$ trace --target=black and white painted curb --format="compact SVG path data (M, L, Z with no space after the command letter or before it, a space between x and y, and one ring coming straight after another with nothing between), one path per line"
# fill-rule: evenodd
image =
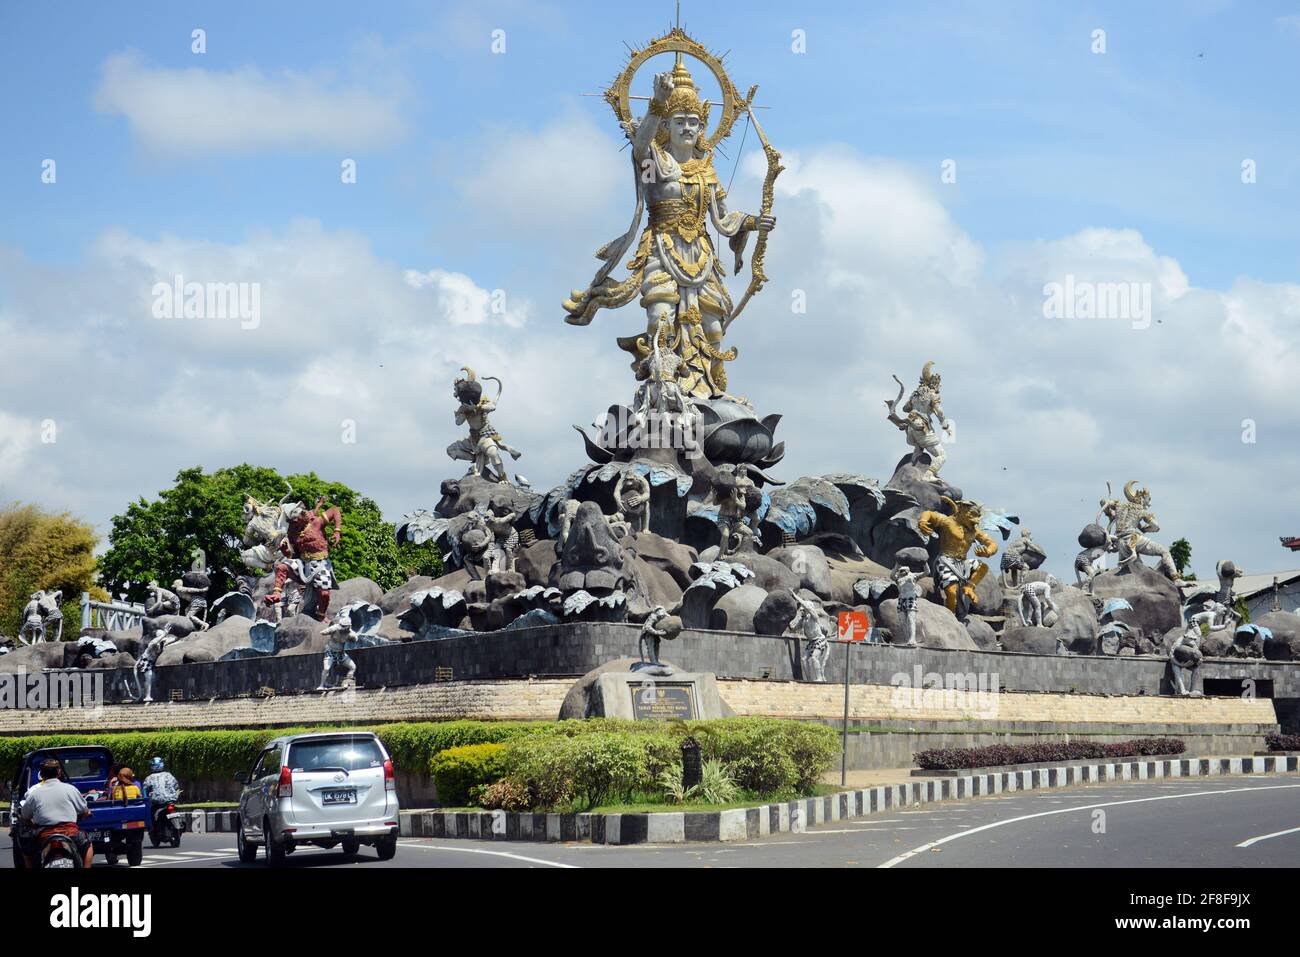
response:
M544 814L480 811L409 810L400 812L400 834L405 837L551 842L574 841L621 845L648 843L743 841L777 833L800 833L810 826L924 804L1021 791L1061 788L1082 784L1172 778L1300 772L1300 755L1142 760L1132 759L1084 764L1072 763L1034 769L952 774L775 804L719 811L585 814ZM234 833L239 820L235 811L191 811L191 832ZM8 812L0 814L0 826L8 826Z
M1300 758L1292 756L1151 760L1131 759L1014 771L997 771L918 780L757 807L708 812L669 812L626 814L545 814L419 810L401 813L402 836L548 842L569 841L616 844L746 841L770 834L803 832L809 826L929 803L1019 791L1061 788L1080 784L1169 778L1297 772L1300 768Z

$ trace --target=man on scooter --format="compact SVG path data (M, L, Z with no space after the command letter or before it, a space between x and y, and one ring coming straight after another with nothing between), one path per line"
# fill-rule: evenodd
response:
M91 815L87 802L77 787L60 779L62 769L59 761L52 758L41 763L39 774L40 782L28 791L19 811L19 819L22 824L36 831L34 846L23 848L26 867L31 870L44 838L51 833L58 833L71 837L83 856L83 867L91 868L94 851L90 838L77 827L77 820Z
M165 769L165 763L159 755L150 760L150 773L143 782L144 794L149 798L151 807L150 822L150 833L155 832L157 827L157 814L180 799L180 788L177 779Z

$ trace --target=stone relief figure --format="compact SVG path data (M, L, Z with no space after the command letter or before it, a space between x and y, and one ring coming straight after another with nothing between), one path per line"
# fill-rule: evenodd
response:
M490 414L496 410L501 394L501 382L494 377L483 377L497 383L498 391L495 401L483 395L483 386L474 370L468 367L461 367L465 375L457 378L453 384L453 393L459 405L455 412L456 425L469 425L469 435L447 446L447 454L451 459L471 462L468 474L482 477L490 481L507 482L508 478L499 451L505 449L516 461L523 453L508 445L490 422Z
M295 511L290 519L286 537L281 544L281 550L287 558L276 563L273 589L264 599L267 605L279 606L284 596L284 587L290 575L307 591L303 611L321 621L326 620L331 592L339 586L329 554L329 547L339 545L343 517L337 506L322 510L327 500L322 496L311 511ZM332 526L332 532L327 539L326 531Z
M1025 571L1037 568L1046 557L1045 551L1032 538L1032 532L1026 528L1021 528L1019 537L1004 548L1000 563L1001 583L1004 588L1019 588Z
M913 391L900 411L899 407L905 388L901 380L893 376L899 387L899 394L893 401L885 399L888 419L906 435L907 442L913 449L912 464L921 467L923 454L928 458L924 476L927 481L937 482L939 471L946 460L946 453L942 443L945 438L952 441L952 425L942 408L940 390L941 378L932 361L924 365L917 388Z
M1108 519L1107 531L1114 535L1117 543L1120 568L1139 560L1139 556L1150 556L1159 558L1159 570L1173 581L1180 582L1181 578L1168 548L1153 541L1147 536L1147 532L1158 532L1160 527L1150 508L1151 497L1149 490L1140 487L1134 479L1124 485L1124 500L1106 499L1101 502L1102 512Z
M1019 612L1022 624L1032 626L1050 627L1047 617L1049 613L1054 615L1058 614L1058 609L1052 598L1052 587L1060 584L1054 576L1049 574L1044 581L1023 583L1019 589L1020 593L1018 601Z
M152 702L152 690L155 676L156 662L165 648L179 639L171 633L171 625L165 625L148 643L136 661L134 668L137 686L137 701Z
M649 483L645 477L634 471L628 469L614 485L614 498L617 511L613 521L626 523L633 533L649 532L649 505L651 490Z
M63 618L59 606L61 599L61 591L38 590L32 594L22 613L23 620L18 635L18 640L24 644L34 644L48 641L60 641L62 637ZM49 630L54 627L54 636L49 636Z
M825 613L816 604L795 592L791 592L799 608L787 629L787 633L797 634L802 633L804 640L804 678L816 682L826 682L825 667L830 651L829 635L828 628L824 621Z
M617 308L637 298L646 315L645 334L619 339L619 346L634 354L633 370L653 351L661 327L669 329L666 346L679 358L687 375L679 376L684 394L703 399L727 396L726 363L735 358L736 349L723 349L724 331L766 279L761 270L767 234L776 224L770 213L773 181L780 171L779 156L756 125L770 167L759 216L727 209L726 195L713 166L713 147L728 134L738 108L749 110L722 69L721 62L677 29L641 52L607 95L632 145L637 204L631 228L596 253L604 264L586 290L575 290L564 304L567 323L587 326L600 308ZM728 239L739 270L750 232L761 236L753 258L754 280L737 306L724 286L724 269L711 240L709 226ZM638 120L627 109L627 88L642 58L660 49L678 53L674 70L656 75L647 113ZM709 66L722 86L724 98L723 119L713 136L706 135L711 104L700 100L693 77L681 58L683 49ZM609 275L630 251L630 276L617 282ZM643 208L649 209L649 224L639 235Z
M921 594L918 577L913 570L904 565L898 565L890 575L898 590L897 608L905 629L906 641L897 643L912 647L917 645L916 630L916 617L917 607Z
M965 619L967 610L976 597L975 588L988 572L988 566L967 555L973 547L975 556L990 557L997 553L998 547L994 540L979 527L982 509L979 503L967 500L956 501L945 496L940 497L950 511L950 515L928 510L920 514L917 527L923 538L938 537L938 551L932 560L932 569L936 583L944 595L946 607L961 620Z

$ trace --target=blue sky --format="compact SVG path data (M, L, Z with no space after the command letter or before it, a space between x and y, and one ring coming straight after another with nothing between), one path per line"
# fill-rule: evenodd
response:
M0 381L0 425L18 433L49 417L68 422L72 439L56 450L12 438L0 496L75 509L101 527L134 496L155 494L181 466L259 459L284 468L313 467L374 494L392 517L424 505L450 466L440 450L453 439L445 380L463 361L484 362L515 377L501 416L504 432L527 437L533 484L549 487L581 460L570 429L631 390L622 355L611 343L639 319L604 315L583 331L563 326L557 303L592 274L591 251L624 227L631 202L616 126L597 93L623 64L623 42L644 43L672 23L672 3L172 3L32 5L1 1L0 326L14 348L58 350L84 392L51 396L30 368ZM1204 494L1294 470L1297 272L1300 261L1300 138L1295 125L1300 3L727 3L686 0L683 25L727 58L738 87L759 83L765 130L787 159L769 268L774 283L736 334L750 397L786 413L791 473L856 469L885 478L902 449L877 410L896 373L910 383L925 358L940 361L953 417L968 424L947 468L973 495L1021 511L1067 569L1075 535L1105 483L1150 476L1169 529L1259 570L1294 560L1276 549L1276 534L1300 532L1300 493L1274 489L1267 514L1227 517ZM261 339L141 326L136 311L152 274L209 268L260 278L294 307ZM1167 321L1152 334L1031 326L1042 282L1097 266L1099 277L1138 275L1164 289ZM366 454L339 449L312 429L350 414L373 424ZM762 160L750 135L732 198L754 209ZM508 289L515 307L506 323L467 313L489 289ZM111 440L148 452L96 472L94 446ZM796 328L779 309L794 286L820 304ZM334 394L318 388L322 368L357 370ZM1260 443L1244 449L1238 433L1246 416L1260 422ZM732 175L738 136L716 162L724 181ZM286 424L266 436L266 407L283 407ZM340 185L341 159L358 161L358 183ZM189 415L215 423L207 433L174 425ZM40 182L44 159L57 160L57 185ZM940 184L940 163L956 160L957 183ZM582 368L586 396L560 387ZM191 52L193 29L206 30L206 54ZM1241 162L1256 162L1258 182L1242 184ZM807 53L791 52L792 30L805 30ZM505 30L506 53L491 53L492 30ZM432 276L411 299L409 272ZM1105 30L1106 53L1091 52L1093 30ZM231 103L273 102L250 116ZM1045 437L1033 415L1058 415Z

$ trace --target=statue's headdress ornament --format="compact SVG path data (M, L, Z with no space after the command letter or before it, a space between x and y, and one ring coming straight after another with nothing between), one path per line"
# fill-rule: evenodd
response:
M930 360L923 367L920 378L921 383L925 385L930 385L938 382L940 378L939 374L934 371L935 360Z
M1125 483L1124 490L1124 495L1129 502L1137 504L1142 502L1148 495L1147 490L1138 485L1137 480L1131 480Z
M685 65L683 56L679 53L672 74L673 88L665 104L664 115L670 117L678 114L687 113L697 116L703 125L707 125L710 104L701 100L691 74Z

